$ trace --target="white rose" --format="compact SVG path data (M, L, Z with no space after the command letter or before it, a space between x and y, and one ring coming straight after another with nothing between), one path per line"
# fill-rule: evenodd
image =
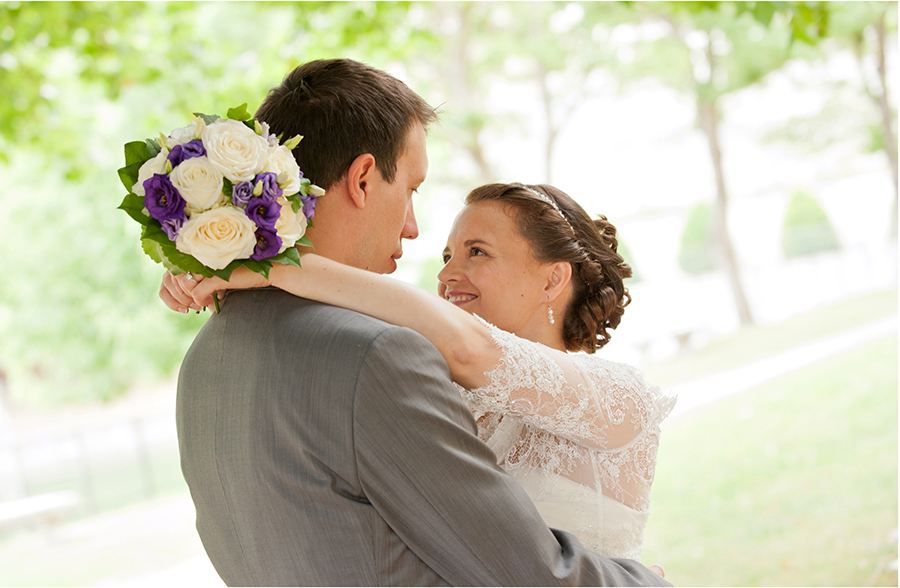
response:
M251 180L262 171L266 164L268 145L267 141L241 122L229 119L220 119L205 128L200 134L209 159L225 177L234 183Z
M169 135L167 142L168 148L171 150L177 145L186 143L198 137L195 135L196 129L196 122L191 122L189 125L175 129Z
M241 209L230 206L224 206L194 216L185 222L178 234L176 244L178 250L194 257L204 265L215 270L223 269L235 259L248 259L252 254L257 242L255 234L256 226Z
M267 163L264 171L274 173L278 175L285 173L287 178L283 183L279 182L279 187L282 188L284 196L291 196L298 193L301 187L300 176L301 173L298 165L291 151L283 145L279 145L274 147L269 147L267 157Z
M156 174L162 174L166 173L165 171L168 154L167 150L162 150L153 158L145 162L139 170L137 181L132 188L132 192L136 195L141 196L145 196L145 190L142 184Z
M208 158L204 156L187 159L174 168L169 176L171 181L187 204L186 209L189 214L206 210L218 203L225 203L225 196L223 192L223 176L216 167L212 165Z
M280 253L293 246L305 233L307 220L302 213L302 207L298 213L293 212L292 204L283 197L279 197L277 201L281 206L281 215L275 224L276 233L282 240L282 246L279 251Z

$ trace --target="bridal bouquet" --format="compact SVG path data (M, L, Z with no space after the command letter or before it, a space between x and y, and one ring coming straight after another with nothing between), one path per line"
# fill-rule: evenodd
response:
M117 171L129 193L119 207L143 226L141 241L144 252L174 274L190 272L208 277L217 276L227 280L236 268L243 266L267 277L273 262L300 266L300 256L294 245L312 246L305 233L314 215L316 201L325 191L304 178L291 152L303 137L297 136L281 143L281 138L270 134L267 124L251 119L244 105L228 110L226 118L196 113L191 123L155 139L126 143L125 148L125 166Z

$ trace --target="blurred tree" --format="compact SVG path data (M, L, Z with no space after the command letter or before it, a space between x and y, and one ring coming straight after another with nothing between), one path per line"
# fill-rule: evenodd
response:
M798 257L839 249L840 245L834 228L822 206L814 196L803 190L793 192L788 203L782 224L781 245L784 255L789 258Z
M596 74L614 62L613 45L594 42L594 29L598 24L622 22L632 13L624 4L615 3L533 2L525 10L520 2L441 2L415 4L415 20L430 29L439 31L444 48L436 54L422 54L416 66L416 77L446 108L442 130L448 139L469 154L474 171L463 177L447 178L466 186L498 180L497 163L489 161L483 149L486 138L495 134L508 135L513 128L523 129L523 135L534 135L536 127L544 136L542 151L543 177L533 181L553 182L553 154L560 134L576 109L589 97L617 89L616 80ZM534 97L541 105L538 119L521 115L516 104L505 105L499 109L491 107L491 93L500 84Z
M352 56L387 69L414 44L432 35L405 25L406 3L174 3L10 2L0 4L0 82L5 90L0 105L0 199L0 272L11 278L0 290L0 361L8 371L10 400L36 404L115 397L135 382L166 376L180 361L205 316L182 317L164 308L156 296L162 269L140 251L136 225L116 208L123 194L115 172L122 164L122 144L186 124L192 111L219 112L246 101L253 109L293 66L315 57Z
M732 2L703 1L685 2L634 3L635 19L646 29L652 25L654 33L636 35L642 42L635 42L628 60L637 75L653 75L667 84L693 96L696 104L699 125L707 141L714 174L716 199L712 211L712 229L715 256L727 275L741 325L753 324L753 317L744 290L738 261L732 244L727 222L729 198L719 128L722 96L742 89L759 81L770 72L781 67L791 54L792 42L796 39L809 42L821 36L827 28L829 12L822 3L774 2ZM656 34L660 21L668 25L666 34Z

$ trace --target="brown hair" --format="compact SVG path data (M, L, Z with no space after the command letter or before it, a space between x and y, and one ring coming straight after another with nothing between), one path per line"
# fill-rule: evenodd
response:
M299 66L286 76L280 86L271 89L254 116L268 125L273 133L287 139L299 134L305 137L292 152L306 177L326 190L343 177L352 162L361 154L370 153L375 157L377 168L386 182L393 183L399 158L403 153L408 132L417 121L426 127L437 119L436 111L404 83L387 73L359 62L347 59L312 61Z
M563 336L567 350L593 353L611 340L607 329L616 329L631 298L622 281L632 275L632 270L617 251L616 227L601 215L593 221L585 210L561 190L549 185L514 184L489 184L473 189L466 198L466 204L487 201L496 201L508 204L515 215L518 232L530 243L534 255L541 262L569 262L572 267L573 295L564 315ZM558 210L529 190L542 194L557 204Z

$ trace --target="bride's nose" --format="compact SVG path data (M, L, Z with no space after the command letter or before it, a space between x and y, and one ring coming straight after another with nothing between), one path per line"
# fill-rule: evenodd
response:
M452 281L458 281L460 276L458 269L458 264L454 262L454 258L451 256L449 260L444 265L437 275L439 282L439 292L443 294L443 289L445 289L447 284Z

